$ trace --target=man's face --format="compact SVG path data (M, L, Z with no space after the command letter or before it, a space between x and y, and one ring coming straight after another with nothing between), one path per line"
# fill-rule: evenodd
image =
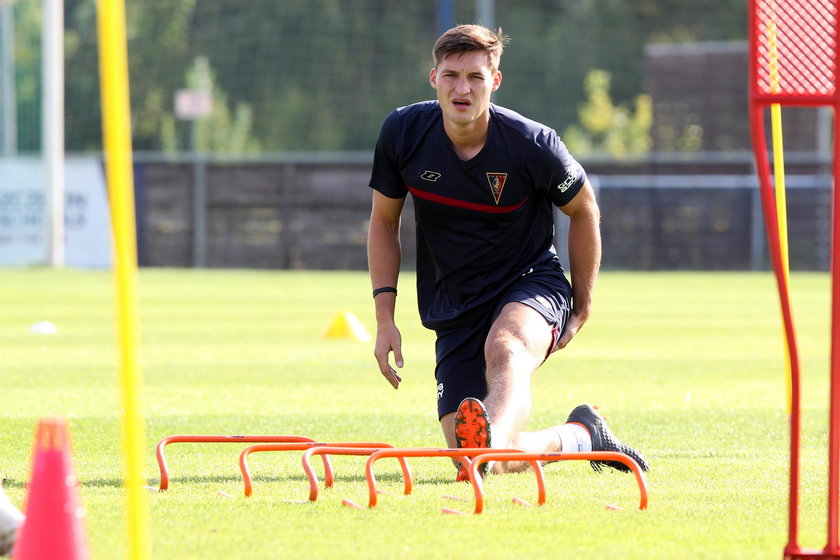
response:
M430 73L430 82L437 92L437 97L445 119L456 124L468 125L487 115L491 92L497 90L501 82L501 72L491 70L487 54L482 51L469 51L464 53L451 55L442 60Z

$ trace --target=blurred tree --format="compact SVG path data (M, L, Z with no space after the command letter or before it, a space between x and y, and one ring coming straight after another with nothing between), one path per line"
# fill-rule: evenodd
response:
M161 143L164 151L171 153L181 150L194 151L201 153L213 153L223 156L231 156L260 152L260 142L252 135L253 123L253 114L249 105L240 101L232 112L229 106L227 94L216 85L214 73L206 57L197 57L193 65L186 71L186 88L210 93L213 105L209 115L184 124L185 136L189 135L189 140L179 142L174 115L164 115L161 130Z
M636 97L632 111L625 106L615 105L610 97L610 74L602 70L592 70L586 75L585 88L588 98L586 103L580 105L578 112L580 124L571 125L563 132L563 139L571 151L578 156L584 156L592 154L607 154L619 158L646 154L651 148L650 128L652 124L652 102L649 96L643 94Z
M635 21L642 29L647 42L657 43L668 42L746 40L747 9L743 0L636 0L629 3L634 15Z
M131 1L127 3L130 82L134 148L141 150L160 150L160 132L164 122L173 115L175 91L181 87L184 73L195 58L190 45L190 27L197 0L177 0L164 2Z
M134 147L139 150L161 150L177 130L173 115L174 95L196 57L205 56L214 70L216 86L225 93L230 123L248 121L246 106L252 108L252 132L263 150L371 150L383 118L394 107L433 97L426 78L431 65L431 46L438 33L434 2L394 2L386 0L202 0L127 0L131 105ZM578 106L587 99L585 76L594 67L611 75L610 97L617 106L633 105L644 87L644 46L650 42L745 39L746 9L740 0L496 0L496 22L513 38L501 65L506 79L496 101L560 130L577 121ZM66 145L68 150L95 150L101 146L101 136L95 0L65 0L66 96ZM20 151L37 150L40 146L40 2L33 0L15 3L17 95ZM456 0L455 15L460 23L473 20L475 3L471 0Z
M252 0L247 3L202 2L197 5L193 25L196 50L207 55L216 71L219 85L237 102L244 101L255 109L255 133L267 150L370 150L382 121L392 107L431 97L432 92L424 78L431 66L431 47L435 37L433 3L399 3L380 0L359 0L352 2L333 0ZM423 61L420 67L400 65L405 60ZM230 49L231 36L240 41L237 50Z
M586 97L584 78L591 68L601 68L615 77L612 95L620 102L629 102L643 89L642 63L645 39L642 32L635 23L630 3L620 0L522 0L518 2L499 2L499 21L505 21L504 30L511 35L511 43L503 58L502 69L505 81L498 97L499 102L559 130L577 121L577 107Z
M39 2L18 2L14 4L15 42L15 72L17 115L17 147L19 152L25 152L40 149L41 139L41 95L40 32L41 22Z

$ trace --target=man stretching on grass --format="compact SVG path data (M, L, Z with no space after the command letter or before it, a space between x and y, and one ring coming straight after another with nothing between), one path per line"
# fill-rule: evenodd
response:
M531 410L531 376L550 354L565 347L589 317L601 252L598 205L584 172L552 129L489 102L502 81L499 64L506 36L477 25L461 25L446 32L435 42L430 80L438 99L395 109L384 122L377 142L370 185L374 189L367 251L377 318L375 354L382 375L397 389L401 379L388 361L393 351L396 367L402 367L401 336L394 319L401 254L399 239L400 218L407 193L413 196L417 229L417 289L422 324L436 332L436 372L439 417L448 447L514 447L530 452L619 451L631 456L645 471L648 465L636 451L618 441L592 406L582 405L573 410L566 423L536 432L522 432ZM570 286L553 247L553 204L569 216ZM493 464L493 472L519 470L527 462ZM630 470L620 462L604 462L615 469Z

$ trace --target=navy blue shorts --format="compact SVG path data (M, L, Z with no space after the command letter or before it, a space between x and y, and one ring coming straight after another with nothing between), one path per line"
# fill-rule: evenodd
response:
M546 357L557 342L570 313L572 294L571 287L561 268L558 266L529 272L518 279L497 301L496 305L464 327L436 331L436 364L435 375L437 383L438 407L439 418L455 410L465 397L486 398L487 390L485 371L486 367L484 351L485 342L492 325L505 305L512 302L520 302L538 311L553 329L553 345L546 349Z

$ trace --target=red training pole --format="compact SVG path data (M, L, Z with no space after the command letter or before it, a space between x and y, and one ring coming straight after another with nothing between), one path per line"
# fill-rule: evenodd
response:
M828 494L828 540L826 549L830 554L840 555L840 546L838 546L838 498L840 494L840 430L840 358L840 192L837 185L840 180L840 128L838 109L835 105L834 116L833 177L834 181L832 213L832 250L831 263L832 277L831 374L829 432L829 471Z

